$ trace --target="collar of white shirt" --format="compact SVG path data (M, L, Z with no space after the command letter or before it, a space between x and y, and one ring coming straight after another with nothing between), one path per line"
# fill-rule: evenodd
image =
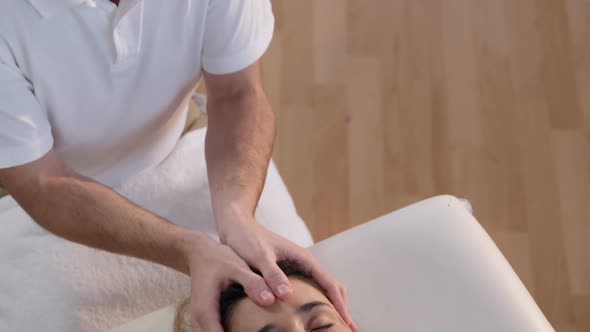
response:
M133 59L140 51L143 16L143 0L123 0L120 4L114 16L113 33L113 38L117 52L117 61L118 66L128 62L127 60ZM40 14L43 17L49 17L61 12L80 6L84 4L91 7L96 7L96 0L27 0ZM120 27L122 21L129 22ZM187 0L189 4L186 8L190 7L191 0ZM108 1L106 0L98 0L99 1Z
M96 0L27 0L43 17L47 17L51 16L60 11L66 10L80 5L83 3L86 3L91 6L96 6ZM187 10L187 14L191 7L191 0L187 0L186 2Z
M60 11L69 9L79 5L83 3L87 3L91 5L95 4L95 0L28 0L31 5L44 17L51 16Z

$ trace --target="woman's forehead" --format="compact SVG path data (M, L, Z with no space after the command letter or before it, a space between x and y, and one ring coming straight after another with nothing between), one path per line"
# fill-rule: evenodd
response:
M235 307L232 316L230 320L230 324L240 330L253 331L265 324L281 318L293 315L299 307L310 302L319 301L326 303L333 309L332 305L323 293L318 289L307 282L296 278L289 278L293 288L293 292L289 298L284 300L277 300L271 306L265 307L260 307L248 298L242 299Z
M318 289L307 282L296 278L289 278L293 288L293 292L289 298L282 300L277 300L271 305L267 307L261 307L257 305L250 299L246 298L238 303L235 308L235 313L241 309L249 309L268 312L276 312L283 311L287 309L291 309L295 310L300 306L308 302L319 301L325 302L331 305L325 295Z

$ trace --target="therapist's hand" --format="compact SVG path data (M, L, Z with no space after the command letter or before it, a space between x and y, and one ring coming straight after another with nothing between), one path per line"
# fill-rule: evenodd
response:
M244 287L248 295L259 305L268 305L273 303L272 293L266 284L263 278L253 272L245 261L230 247L219 243L203 233L194 233L185 248L187 263L191 278L191 300L190 323L192 332L224 332L220 323L219 302L221 292L231 284L238 283ZM265 291L270 295L266 299L263 295Z
M251 216L240 216L230 211L231 215L222 216L222 220L217 220L218 228L221 242L232 248L249 266L261 272L267 285L272 292L273 297L286 298L292 293L292 288L288 278L278 266L276 262L280 260L287 260L295 262L302 266L320 286L326 291L329 298L346 323L350 326L353 332L358 331L348 310L348 302L347 289L323 269L317 261L308 250L268 230L255 222ZM266 305L273 302L262 301L260 291L263 287L257 285L246 292L251 299L261 305Z

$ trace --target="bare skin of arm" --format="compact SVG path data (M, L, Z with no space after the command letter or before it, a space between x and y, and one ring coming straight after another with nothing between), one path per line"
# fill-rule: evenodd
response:
M134 204L109 188L79 174L67 167L53 149L40 159L24 165L0 170L0 181L13 197L38 224L47 230L68 240L111 252L132 256L156 262L185 273L189 273L186 253L190 242L200 238L201 234L178 227L166 220Z
M267 230L255 222L254 214L265 180L275 137L275 118L263 88L261 74L261 65L258 61L246 69L228 75L213 75L205 72L205 78L208 94L208 111L209 123L206 140L206 158L214 216L221 242L232 249L250 266L260 271L264 278L263 282L256 282L251 285L244 285L247 295L260 305L267 305L273 302L276 297L284 299L290 296L292 291L291 283L276 264L279 259L287 259L296 261L310 271L313 277L327 292L335 306L348 324L356 330L347 308L347 289L327 273L312 256L309 251ZM193 325L199 324L204 331L221 331L215 323L219 321L217 306L207 308L206 303L193 302L191 313ZM193 290L193 299L198 298L198 292L212 298L216 301L221 289L213 285L209 290Z
M132 256L156 262L188 274L189 270L188 258L196 243L205 236L201 233L178 227L166 220L134 204L109 188L77 173L64 164L53 148L39 159L24 165L4 169L0 169L0 182L15 199L40 226L53 233L68 240L111 252ZM234 92L235 98L228 98L229 105L235 102L241 103L241 90L231 91L236 86L245 85L241 82L233 84L234 78L217 85L225 86L223 96ZM247 185L253 193L246 191L242 201L251 209L255 206L262 184ZM219 188L227 177L226 173L230 171L229 167L221 168L226 163L218 162L212 157L217 170L213 172L214 182ZM211 149L225 150L223 146L223 137L208 139L208 154L215 156ZM255 179L264 178L266 168L262 164L268 165L269 152L256 168L261 174L251 177ZM209 131L218 133L217 137L236 131L240 127ZM215 127L220 122L222 126L233 121L218 121L216 114L211 117ZM214 106L218 100L212 96L211 101ZM218 90L212 82L213 91ZM225 202L216 199L219 205ZM270 146L263 150L270 151Z
M53 149L40 159L27 164L10 168L0 169L0 182L27 213L43 228L65 239L99 249L152 261L190 275L193 290L209 287L211 282L217 285L230 279L245 285L250 289L264 285L262 278L252 273L248 265L229 247L218 243L208 236L202 233L181 228L158 216L134 204L111 189L77 173L65 165ZM215 299L206 299L199 292L199 303L210 306L216 306ZM213 329L199 328L199 324L193 323L193 331L221 331L221 327L217 330Z
M212 75L205 72L204 76L208 91L208 127L205 146L207 165L213 208L221 238L224 238L223 223L233 221L231 214L243 215L241 214L253 215L264 184L275 137L275 116L269 104L262 86L259 61L251 66L236 73L224 75Z

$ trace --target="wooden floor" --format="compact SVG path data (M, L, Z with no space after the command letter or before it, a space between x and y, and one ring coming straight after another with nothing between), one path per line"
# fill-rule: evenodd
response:
M429 196L447 193L470 199L478 219L496 241L558 332L590 332L590 0L273 0L278 29L272 45L263 62L266 88L278 117L279 130L274 157L300 211L317 240Z

